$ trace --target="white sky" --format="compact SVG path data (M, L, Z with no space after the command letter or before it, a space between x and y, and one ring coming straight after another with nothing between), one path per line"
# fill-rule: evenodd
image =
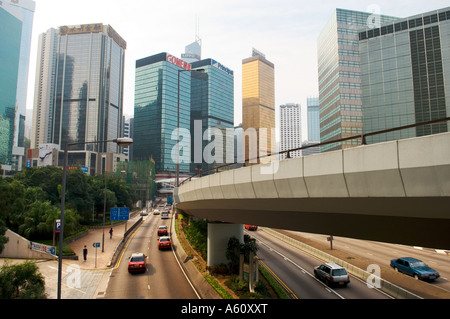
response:
M242 60L251 56L253 47L265 54L267 59L275 64L275 107L288 103L297 103L302 105L302 114L306 114L306 97L318 95L317 66L317 37L336 8L370 12L370 8L374 5L379 8L381 14L401 17L405 17L447 7L449 2L440 0L383 0L379 1L373 0L308 1L304 0L178 0L165 1L147 0L79 0L75 1L59 0L35 0L36 4L34 19L30 64L27 108L32 110L33 104L38 36L53 27L94 23L110 24L127 42L125 73L124 115L134 116L134 81L136 60L162 52L167 52L179 57L184 53L186 44L194 43L197 17L199 22L199 35L202 41L202 59L213 58L234 71L235 93L235 125L241 123L242 113L241 75ZM303 125L303 137L306 138L306 125ZM305 115L302 120L306 121Z

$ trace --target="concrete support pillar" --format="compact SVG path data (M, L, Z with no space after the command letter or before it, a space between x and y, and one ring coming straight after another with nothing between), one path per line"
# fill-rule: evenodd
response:
M207 266L211 267L222 263L225 264L229 263L226 257L226 251L229 239L235 237L242 243L244 243L244 233L242 224L218 223L208 223L207 250Z

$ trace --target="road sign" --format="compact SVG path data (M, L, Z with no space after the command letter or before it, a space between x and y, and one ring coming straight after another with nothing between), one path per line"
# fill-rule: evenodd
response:
M56 254L56 247L33 242L30 242L30 249L36 251L45 253L50 254L55 256Z
M97 243L93 243L93 247L98 248L100 247L100 243L99 242Z
M55 220L55 232L58 233L60 232L61 228L61 221L62 220L59 219Z
M110 216L111 221L118 221L125 220L129 220L129 208L125 207L115 207L111 208L111 218Z

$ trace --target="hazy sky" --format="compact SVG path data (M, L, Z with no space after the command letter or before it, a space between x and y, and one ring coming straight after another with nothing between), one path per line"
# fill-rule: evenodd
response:
M202 41L202 59L213 58L234 71L235 93L235 125L240 124L242 116L241 74L242 60L250 56L254 47L265 54L267 59L275 64L275 102L277 106L287 103L297 103L302 105L303 114L305 114L307 97L318 95L317 66L317 37L332 14L335 8L372 12L369 8L378 7L381 14L405 17L450 6L447 0L408 0L387 1L343 0L339 1L271 0L175 0L167 1L145 0L79 0L75 1L59 0L35 0L36 4L34 19L30 66L27 108L33 108L34 86L38 36L53 27L94 23L110 24L127 42L125 75L124 114L132 116L134 112L134 81L136 60L162 52L167 52L180 58L187 45L195 41L196 21L199 20L199 35Z

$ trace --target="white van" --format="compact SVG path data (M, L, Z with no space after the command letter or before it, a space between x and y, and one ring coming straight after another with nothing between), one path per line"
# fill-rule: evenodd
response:
M161 219L169 219L169 213L167 211L163 211L161 214Z

